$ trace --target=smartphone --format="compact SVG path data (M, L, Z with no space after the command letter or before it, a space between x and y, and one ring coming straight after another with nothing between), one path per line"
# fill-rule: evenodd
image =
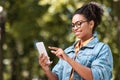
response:
M48 57L48 55L45 47L43 42L36 42L36 46L39 54L40 56L43 52L44 55ZM47 63L50 63L50 61L49 59Z

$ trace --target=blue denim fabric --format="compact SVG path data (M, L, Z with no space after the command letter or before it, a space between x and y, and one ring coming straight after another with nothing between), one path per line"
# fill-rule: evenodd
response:
M113 61L113 59L111 51L108 45L104 43L100 42L99 41L97 37L98 36L94 36L94 39L89 42L86 46L84 46L79 50L78 55L75 61L85 66L90 68L92 72L93 76L93 79L96 80L110 80L112 77ZM70 74L72 67L71 68L70 64L65 61L61 59L60 58L57 64L56 64L52 70L53 74L54 73L58 76L59 80L69 80ZM71 58L73 58L75 56L75 52L74 47L76 43L76 41L73 45L64 50L67 55ZM74 80L83 80L81 76L77 74L79 73L75 72L74 73Z

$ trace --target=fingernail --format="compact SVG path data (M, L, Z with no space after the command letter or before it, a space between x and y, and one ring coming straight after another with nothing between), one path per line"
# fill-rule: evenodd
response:
M50 61L50 63L53 63L53 61Z
M53 53L54 53L54 51L50 51Z

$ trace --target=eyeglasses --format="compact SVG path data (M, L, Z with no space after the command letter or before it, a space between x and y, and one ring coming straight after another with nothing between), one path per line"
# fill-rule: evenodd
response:
M78 21L74 23L73 22L71 26L73 27L71 28L76 28L74 27L79 28L80 28L83 23L87 22L89 21Z

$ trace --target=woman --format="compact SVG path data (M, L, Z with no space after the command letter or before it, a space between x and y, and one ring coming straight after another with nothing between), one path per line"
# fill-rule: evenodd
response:
M72 18L72 30L77 38L81 39L72 44L71 46L64 50L60 48L54 47L49 47L50 50L51 48L51 53L55 54L59 59L58 63L55 66L51 72L49 66L51 63L50 64L46 64L46 63L49 58L42 54L39 58L39 63L47 76L49 79L50 80L89 80L109 80L113 77L112 76L113 60L111 51L109 47L106 43L100 42L99 41L97 35L95 31L97 26L100 24L103 11L101 7L96 3L95 2L91 2L89 3L84 5L80 8L76 10Z

